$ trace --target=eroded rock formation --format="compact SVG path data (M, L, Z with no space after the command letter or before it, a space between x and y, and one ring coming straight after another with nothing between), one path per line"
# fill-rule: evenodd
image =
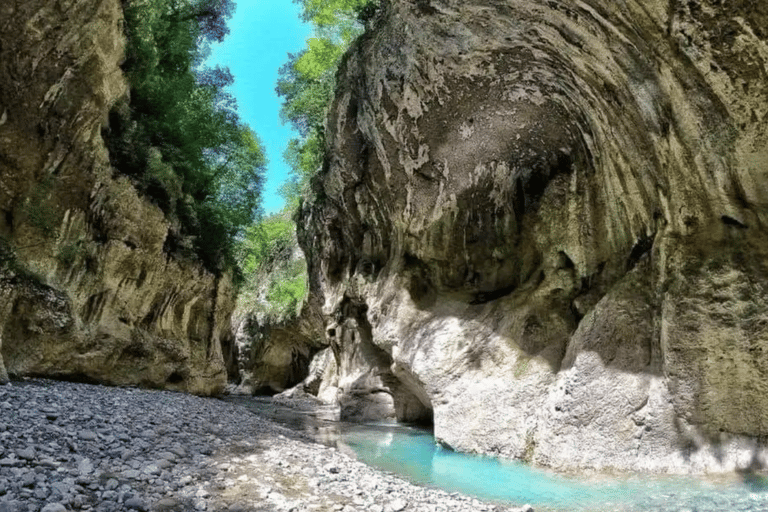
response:
M306 306L304 315L281 320L277 320L250 312L235 320L235 352L232 357L225 359L230 367L230 380L233 384L229 391L238 394L266 394L270 395L281 392L303 381L310 372L310 362L319 349L323 347L324 337L321 330L317 331L317 326L322 324L322 318L310 312L318 310Z
M32 1L10 0L0 4L0 234L3 242L3 271L0 275L0 341L4 366L10 374L74 377L115 384L142 384L206 394L221 392L227 382L220 342L229 336L229 320L234 304L232 288L227 277L218 278L203 270L197 262L175 259L163 248L170 228L160 209L138 195L129 181L113 173L101 134L111 107L128 92L120 66L124 46L122 9L119 0L86 0Z
M308 258L312 297L321 304L327 339L335 355L325 386L334 386L348 418L393 415L408 421L434 417L435 436L455 449L524 458L549 466L689 471L725 470L765 465L768 428L768 208L768 4L747 1L585 0L391 0L376 23L345 58L327 125L329 159L317 186L317 200L304 209L300 240Z

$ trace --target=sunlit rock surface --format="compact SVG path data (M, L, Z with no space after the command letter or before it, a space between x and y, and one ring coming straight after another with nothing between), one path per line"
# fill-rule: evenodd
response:
M124 47L122 10L119 0L22 1L12 0L0 4L0 229L6 266L0 277L0 341L5 369L13 376L37 375L79 378L114 384L138 384L207 394L220 392L227 383L220 343L230 336L229 319L235 304L229 278L215 278L195 262L172 258L165 248L169 225L159 208L139 196L128 180L113 173L101 134L111 106L129 92L120 66ZM5 248L15 246L15 258Z
M393 0L344 62L326 128L330 157L316 186L316 201L303 209L299 235L309 263L312 296L324 316L326 338L335 355L321 388L353 418L393 416L406 420L434 420L436 437L456 449L524 458L554 467L635 468L664 471L716 471L765 465L768 428L768 64L768 4L746 1L693 0L689 1Z

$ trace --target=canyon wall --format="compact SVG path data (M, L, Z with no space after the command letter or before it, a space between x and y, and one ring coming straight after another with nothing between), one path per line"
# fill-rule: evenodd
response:
M229 367L230 392L235 394L256 395L273 395L291 388L304 380L310 372L310 362L316 353L324 347L324 334L316 328L324 323L322 317L316 313L318 309L305 304L302 315L291 315L287 318L273 318L267 315L250 312L234 317L234 336L236 349L231 357L224 357Z
M228 276L217 277L204 270L197 261L171 256L166 245L170 225L159 208L139 195L128 179L113 172L102 136L110 109L129 94L120 66L124 52L123 15L120 0L9 0L0 5L0 267L0 377L47 376L90 380L109 384L154 386L202 394L216 394L224 389L226 378L221 344L231 344L230 315L234 308L234 292Z
M345 58L327 123L328 160L315 186L315 199L302 209L299 238L308 260L311 291L332 353L320 393L340 404L344 418L433 421L436 438L455 449L518 458L557 468L611 468L682 472L764 467L768 457L768 169L768 4L743 0L579 0L392 0Z

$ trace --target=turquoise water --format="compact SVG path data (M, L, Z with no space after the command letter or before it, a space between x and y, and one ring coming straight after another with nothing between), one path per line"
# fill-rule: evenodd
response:
M431 432L394 424L349 424L330 420L326 410L303 411L273 403L270 399L230 397L231 401L272 419L330 446L343 446L353 449L359 460L370 465L399 475L412 482L470 495L487 500L519 506L528 503L540 512L768 512L768 479L760 475L734 475L708 479L646 475L634 476L568 476L528 466L518 462L503 462L492 458L456 453L436 445Z
M341 441L354 450L359 460L375 467L400 475L413 482L471 495L483 499L518 505L530 503L538 511L587 511L762 512L768 511L768 488L761 477L732 477L709 481L692 477L647 476L639 477L569 477L538 469L516 462L503 462L492 458L456 453L436 445L430 432L394 425L361 425L346 427L341 434Z

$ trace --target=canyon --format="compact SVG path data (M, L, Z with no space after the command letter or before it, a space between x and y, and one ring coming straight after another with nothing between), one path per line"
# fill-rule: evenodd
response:
M338 404L342 419L360 421L389 419L433 425L437 441L455 450L521 459L551 468L702 472L762 469L768 462L768 236L768 6L745 0L615 0L389 0L343 59L326 124L326 161L297 217L298 239L307 260L310 293L298 317L287 324L271 326L249 355L251 391L267 387ZM109 117L131 95L120 67L124 56L123 16L119 0L9 1L0 7L0 380L36 376L171 389L204 395L219 395L238 370L232 315L237 293L228 274L215 275L173 249L174 224L109 163Z

